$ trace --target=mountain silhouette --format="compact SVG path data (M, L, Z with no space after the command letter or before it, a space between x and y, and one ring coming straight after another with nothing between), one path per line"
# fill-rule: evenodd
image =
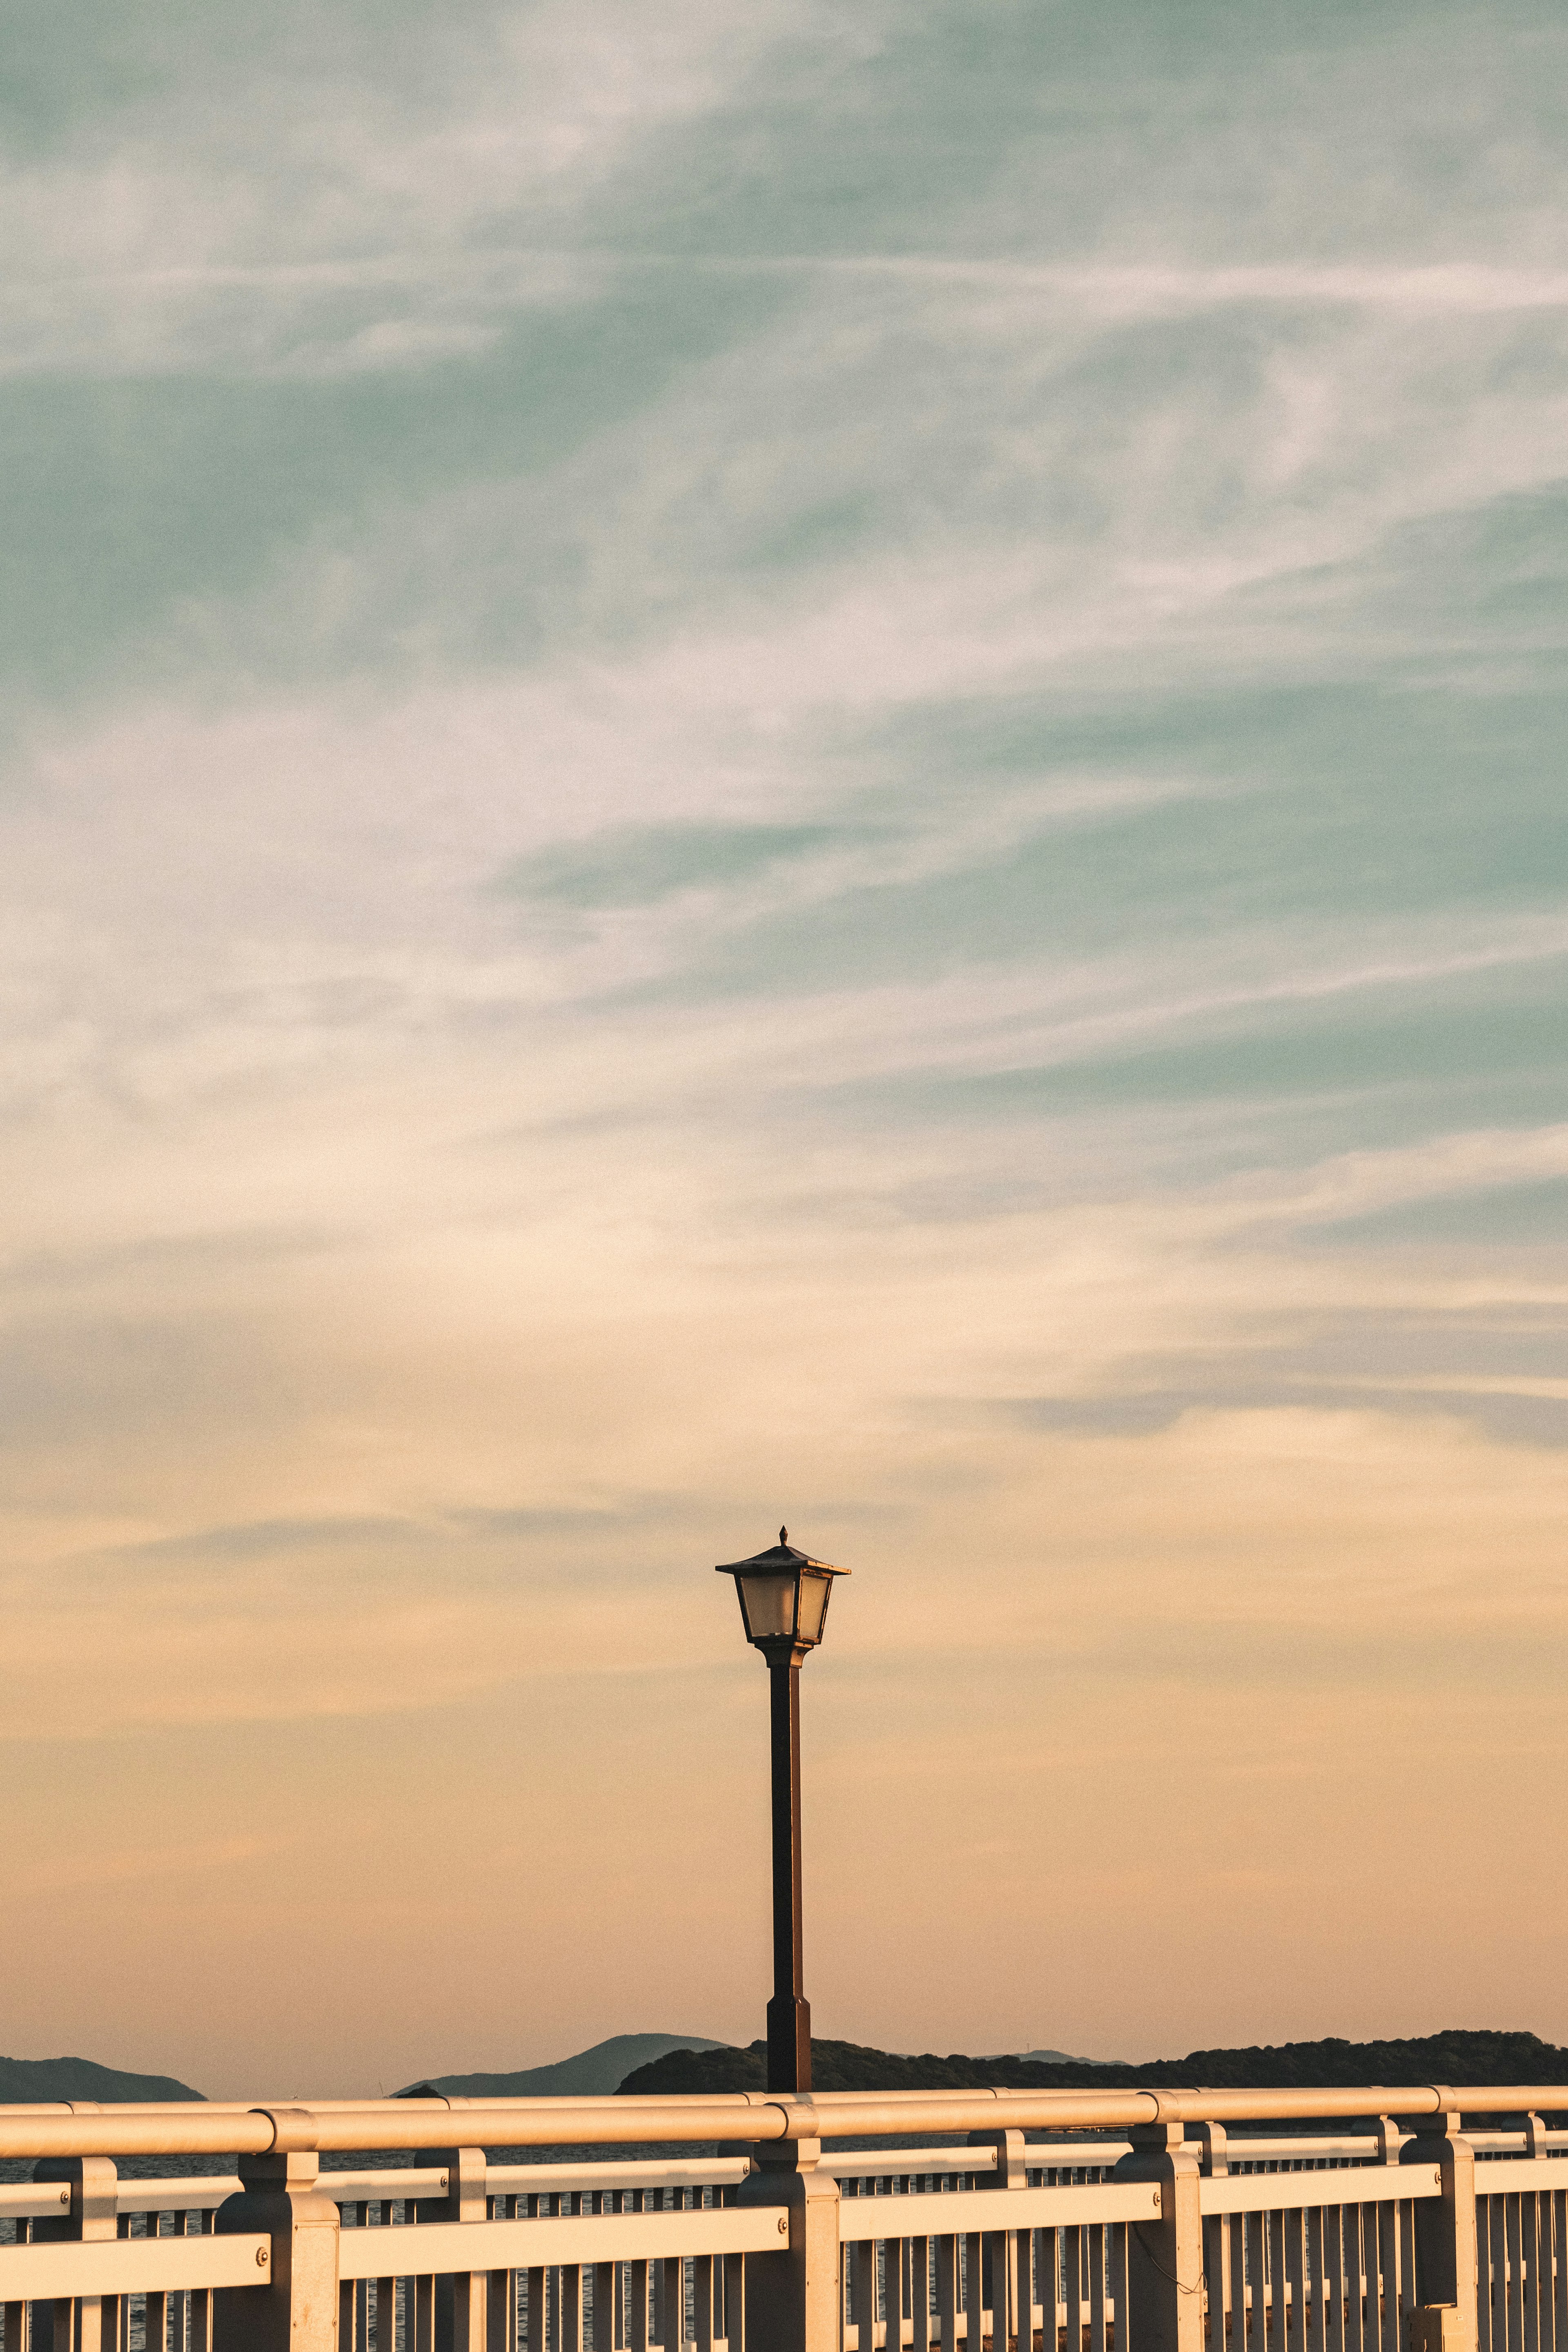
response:
M1391 2089L1439 2083L1453 2084L1568 2084L1568 2051L1524 2032L1451 2030L1424 2037L1357 2042L1333 2036L1316 2041L1197 2050L1181 2058L1134 2063L1009 2056L908 2055L833 2040L812 2040L813 2083L816 2089L883 2091L1007 2087L1028 2089L1143 2087L1191 2088L1264 2088L1379 2085ZM628 2073L619 2087L626 2095L674 2095L766 2088L766 2043L759 2040L747 2046L673 2051Z
M37 2104L90 2100L101 2104L183 2102L203 2101L204 2095L171 2077L122 2072L78 2056L32 2061L0 2056L0 2104Z

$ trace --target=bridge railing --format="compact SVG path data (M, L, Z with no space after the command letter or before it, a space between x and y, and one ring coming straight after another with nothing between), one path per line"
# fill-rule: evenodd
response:
M0 2158L32 2160L32 2179L1 2188L0 2352L1568 2352L1568 2134L1544 2126L1568 2086L1326 2092L825 2095L811 2102L743 2094L719 2100L495 2101L0 2110ZM238 2174L121 2178L114 2159L238 2155ZM1270 2133L1270 2123L1375 2116L1373 2131ZM544 2162L488 2163L485 2146L596 2152ZM1521 2118L1521 2128L1462 2130L1462 2113ZM350 2151L361 2168L321 2171L321 2156Z

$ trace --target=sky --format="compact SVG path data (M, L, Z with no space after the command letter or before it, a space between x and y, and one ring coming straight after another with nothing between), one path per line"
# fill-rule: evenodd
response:
M622 2031L754 2037L768 1987L765 1677L713 1566L790 1534L850 1571L804 1675L807 1978L819 2032L894 2048L1174 2056L1196 2046L1490 2025L1563 2039L1568 1252L1568 26L1545 5L1241 0L446 2L27 1L1 106L0 525L1 1769L6 1798L5 2052L83 2054L236 2097L387 2092L423 2073L536 2064Z

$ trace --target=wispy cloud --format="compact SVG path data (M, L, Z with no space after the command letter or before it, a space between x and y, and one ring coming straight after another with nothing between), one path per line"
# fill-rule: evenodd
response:
M946 1968L951 1937L923 1911L932 1847L952 1853L964 1915L1067 1990L1050 2030L955 1978L902 1985L863 1937L822 1941L841 2024L917 2047L962 1997L977 2046L1227 2038L1178 2003L1129 2037L1103 1968L1159 1897L1236 2014L1292 1979L1235 1905L1234 1847L1276 1773L1298 1842L1382 1922L1439 1851L1478 1970L1499 1856L1483 1764L1517 1739L1560 1645L1568 864L1563 819L1564 155L1549 100L1563 33L1538 7L1317 12L1309 25L1233 5L950 12L688 6L676 20L551 0L392 26L378 10L207 16L174 47L141 15L39 46L18 89L0 215L23 261L0 304L0 398L12 449L0 562L0 975L8 1240L0 1275L7 1765L39 1825L36 1904L100 1885L156 1983L160 1907L211 1938L298 1935L301 1968L372 1931L389 2005L425 1981L395 1889L417 1876L445 1934L529 1954L531 1997L588 2041L624 1920L662 1922L719 2008L736 1936L710 1884L751 1721L709 1565L786 1517L856 1569L835 1650L813 1672L826 1769L869 1794L821 1830L823 1884ZM969 1879L961 1803L1003 1742L1052 1808L994 1818L1020 1880ZM1299 2018L1352 1979L1314 1895L1291 1929ZM1399 1816L1380 1876L1346 1835L1373 1785ZM522 1889L514 1911L483 1850L502 1810ZM1105 1889L1108 1945L1091 1954L1071 1874ZM627 1789L681 1788L652 1842Z

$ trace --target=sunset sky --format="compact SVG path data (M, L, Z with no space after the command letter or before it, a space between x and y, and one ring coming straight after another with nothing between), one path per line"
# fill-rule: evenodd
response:
M0 1704L6 1897L0 2051L169 2072L221 2096L389 2092L421 2073L526 2065L639 2029L752 2039L767 1996L766 1679L712 1565L790 1534L851 1570L805 1680L808 1982L819 2032L897 2048L1168 2056L1202 2044L1495 2026L1568 2040L1562 1824L1568 1790L1568 23L1553 6L1220 0L447 2L29 1L5 94L0 861L5 1219Z

